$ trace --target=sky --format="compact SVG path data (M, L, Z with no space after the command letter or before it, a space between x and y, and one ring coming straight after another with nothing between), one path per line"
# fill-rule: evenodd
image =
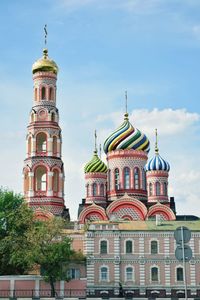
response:
M94 147L94 130L97 129L98 144L103 144L107 136L122 123L125 109L125 90L128 94L128 110L131 123L147 135L151 142L150 158L154 155L155 129L158 128L158 143L160 155L170 163L171 168L169 176L169 196L175 196L177 213L200 215L200 86L200 0L37 0L33 1L19 0L14 1L0 0L0 33L1 39L0 56L0 186L19 192L23 192L22 172L25 155L25 140L30 111L33 104L33 84L31 70L32 64L41 57L44 46L44 25L47 24L48 36L47 44L50 58L56 61L59 67L57 90L57 104L60 114L60 125L62 129L63 145L62 157L65 167L65 203L69 210L73 220L77 218L78 205L85 196L84 165L92 158ZM101 157L105 161L105 154Z

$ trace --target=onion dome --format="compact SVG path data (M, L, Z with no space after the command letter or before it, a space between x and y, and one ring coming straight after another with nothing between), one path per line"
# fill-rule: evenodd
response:
M131 123L129 122L128 113L125 113L124 117L124 121L121 126L114 131L106 140L104 144L104 151L106 154L111 151L116 150L122 149L125 150L125 149L142 150L148 153L150 149L150 143L148 139L145 134L144 134L139 130L138 129L133 127Z
M84 172L87 173L106 173L107 171L107 167L103 161L99 158L96 150L95 149L94 154L91 160L85 165Z
M150 159L150 161L146 164L145 169L147 171L167 171L167 173L170 169L170 166L168 162L163 159L159 154L159 150L157 144L157 128L156 130L156 138L155 149L155 153L154 157Z
M35 74L35 73L40 71L43 72L53 72L55 74L59 73L58 72L58 67L56 63L53 60L49 59L48 54L48 49L43 49L43 57L35 62L32 67L32 73Z

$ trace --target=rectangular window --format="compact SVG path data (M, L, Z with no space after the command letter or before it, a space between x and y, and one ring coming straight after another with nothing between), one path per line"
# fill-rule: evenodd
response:
M72 268L68 270L67 274L70 279L79 279L80 277L80 270L75 268Z

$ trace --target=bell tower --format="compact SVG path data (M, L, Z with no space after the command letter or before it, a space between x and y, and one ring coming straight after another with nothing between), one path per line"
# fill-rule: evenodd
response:
M60 216L64 209L64 168L61 156L61 146L62 142L61 133L61 129L59 125L59 113L56 104L56 87L58 67L54 61L49 58L47 49L43 49L43 57L35 62L32 67L33 81L33 105L30 114L29 124L27 128L26 145L26 157L24 161L23 175L24 179L24 196L30 207L34 210L40 209L45 212Z

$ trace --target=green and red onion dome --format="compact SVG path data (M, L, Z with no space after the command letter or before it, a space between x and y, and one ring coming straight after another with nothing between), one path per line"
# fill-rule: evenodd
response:
M106 140L104 143L104 151L106 154L114 150L118 150L120 149L124 150L126 149L141 150L147 153L149 152L150 148L150 143L148 139L145 134L144 134L138 129L133 127L128 118L128 114L127 112L124 116L124 121L121 126L114 131Z
M91 160L85 165L84 170L85 173L106 173L107 171L107 167L103 161L99 158L96 150L95 149L94 154Z

